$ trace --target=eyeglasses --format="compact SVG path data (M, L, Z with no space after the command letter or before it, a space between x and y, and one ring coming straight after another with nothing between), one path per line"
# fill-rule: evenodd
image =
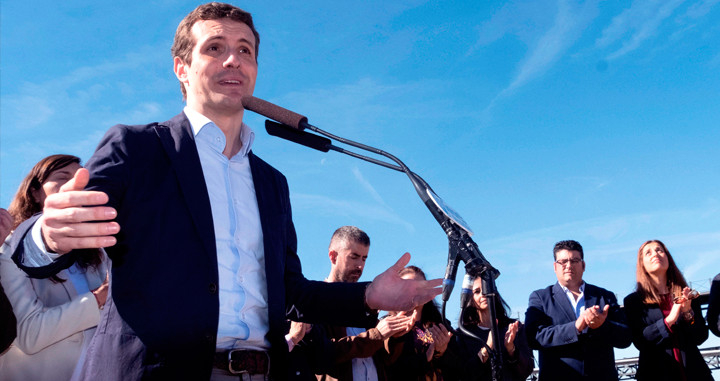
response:
M579 263L583 261L582 259L578 258L574 258L572 259L564 259L555 261L558 265L563 266L563 267L569 263L573 265L579 264Z

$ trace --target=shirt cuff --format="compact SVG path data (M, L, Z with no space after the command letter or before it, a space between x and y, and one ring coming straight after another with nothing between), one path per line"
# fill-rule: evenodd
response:
M293 349L295 345L295 344L292 340L290 335L286 333L285 338L288 346L288 350L290 353Z
M24 249L24 254L22 264L29 267L41 267L50 264L61 255L47 251L41 235L41 224L37 223L33 224L30 234L26 235L23 241Z

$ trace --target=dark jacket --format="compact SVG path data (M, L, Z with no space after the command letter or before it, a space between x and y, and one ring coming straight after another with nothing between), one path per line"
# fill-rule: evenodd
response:
M209 379L215 351L219 317L218 266L210 201L191 127L186 115L182 113L167 122L136 126L116 125L107 132L87 166L91 176L87 189L103 191L109 195L109 205L118 211L117 221L121 227L116 245L106 250L112 261L110 296L88 351L84 371L85 379L121 380L146 379ZM287 331L287 310L293 320L320 323L336 323L362 326L374 318L364 307L365 284L337 284L306 280L302 273L300 261L296 253L296 236L292 220L287 182L282 174L250 152L249 158L262 227L267 285L271 374L276 381L289 378L288 349L284 336Z
M708 329L702 316L700 305L697 299L692 302L692 308L694 312L694 320L692 324L680 317L670 332L665 323L662 311L658 304L645 304L637 293L633 293L624 298L624 306L632 332L633 343L639 351L639 358L637 376L637 380L670 381L681 380L681 369L673 354L673 343L678 344L681 354L686 380L691 381L709 381L713 380L708 367L698 349L698 345L702 344L708 337Z
M443 370L443 376L446 381L460 380L467 381L492 380L491 360L482 363L478 355L484 343L472 338L458 333L452 339L450 349L445 357L453 357L445 360L448 365ZM513 356L508 355L505 345L501 345L503 354L502 381L525 381L532 372L534 367L534 360L532 352L527 342L525 325L521 324L515 339L515 352ZM469 331L486 342L490 332L475 325L464 327ZM500 326L500 335L502 340L508 328L508 323Z
M614 347L625 348L631 344L630 331L624 315L617 302L615 295L610 291L586 283L584 293L586 307L597 305L602 308L606 305L610 306L608 316L603 325L596 329L588 329L586 333L578 334L575 325L576 318L571 303L559 284L555 284L544 289L534 291L529 298L529 304L525 320L527 337L530 347L539 351L539 379L547 381L563 380L567 381L580 380L592 380L605 381L618 379L614 356Z
M352 364L352 359L359 358L372 357L377 371L378 380L382 381L386 380L384 364L387 358L387 353L384 347L384 341L382 336L376 327L377 320L373 327L358 335L348 337L346 327L338 326L325 326L324 328L331 341L333 355L331 359L330 369L324 374L317 375L317 380L322 381L353 381Z

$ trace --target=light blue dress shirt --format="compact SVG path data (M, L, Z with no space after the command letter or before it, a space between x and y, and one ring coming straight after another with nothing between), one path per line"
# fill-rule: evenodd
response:
M255 133L243 123L240 136L242 143L242 149L230 159L223 155L226 143L224 133L208 118L185 106L184 111L191 124L210 200L216 244L218 264L220 312L217 339L217 348L240 348L265 350L270 348L265 336L269 328L269 322L263 239L258 206L248 157Z

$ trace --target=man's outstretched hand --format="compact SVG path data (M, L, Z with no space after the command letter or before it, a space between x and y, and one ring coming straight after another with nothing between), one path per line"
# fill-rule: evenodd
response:
M59 193L48 195L45 201L43 215L40 219L42 235L46 248L50 251L61 254L67 253L74 249L87 248L100 248L112 246L117 242L113 234L119 233L120 227L118 223L110 220L116 218L117 212L111 207L101 206L109 201L108 195L103 192L83 190L89 181L89 171L81 167L75 174L73 178L62 186Z
M394 311L407 311L426 303L441 293L442 279L436 279L427 281L402 279L398 274L409 262L411 257L409 253L405 253L394 265L376 277L366 290L365 299L369 308L377 310Z

